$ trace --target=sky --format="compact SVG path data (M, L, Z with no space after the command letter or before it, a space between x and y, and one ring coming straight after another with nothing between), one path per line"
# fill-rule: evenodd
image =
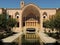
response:
M60 0L24 0L25 4L27 4L31 3L35 4L40 7L43 8L60 8ZM20 4L21 0L0 0L0 8L20 8Z

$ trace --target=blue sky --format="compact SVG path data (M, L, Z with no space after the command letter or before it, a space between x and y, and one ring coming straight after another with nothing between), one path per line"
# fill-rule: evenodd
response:
M24 0L25 2L25 4L32 3L36 4L37 5L42 8L60 8L60 0ZM0 0L0 8L20 8L20 1L22 0Z

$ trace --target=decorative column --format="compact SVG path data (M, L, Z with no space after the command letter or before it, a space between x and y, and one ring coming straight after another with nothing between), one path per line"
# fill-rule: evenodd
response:
M41 10L40 13L40 31L43 31L43 18Z
M25 26L27 26L27 22L25 22Z
M20 25L19 30L21 33L22 31L22 11L20 11L19 20L19 27Z

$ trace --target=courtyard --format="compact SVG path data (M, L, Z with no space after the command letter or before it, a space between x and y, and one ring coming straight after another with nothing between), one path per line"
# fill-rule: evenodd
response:
M18 8L0 8L0 44L3 45L60 45L60 8L42 8L37 5L33 4L34 3L25 4L24 0L21 0L20 5L19 3L20 7Z

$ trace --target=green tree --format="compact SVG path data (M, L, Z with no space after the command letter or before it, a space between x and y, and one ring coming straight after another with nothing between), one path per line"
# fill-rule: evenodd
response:
M51 20L47 20L43 22L43 27L48 28L50 28L53 32L55 24L54 23L54 18L49 19Z
M43 22L43 27L45 28L44 31L46 34L46 28L49 28L51 26L49 25L50 21L48 20L47 20Z
M7 18L6 20L6 15L2 14L0 14L0 29L3 29L3 31L6 27L6 22Z
M50 21L48 20L47 20L43 22L43 27L47 28L51 27L49 25Z
M6 28L8 31L9 33L9 29L10 30L15 26L17 22L16 23L16 19L10 18L8 19L7 20L7 25L6 23L7 27L6 25L7 28Z
M54 17L49 20L50 21L49 24L49 28L53 29L51 30L53 31L55 27Z
M0 14L0 30L4 30L7 31L14 27L16 23L16 19L10 18L9 17L9 16L4 14Z
M54 21L55 27L60 33L60 11L56 13Z

